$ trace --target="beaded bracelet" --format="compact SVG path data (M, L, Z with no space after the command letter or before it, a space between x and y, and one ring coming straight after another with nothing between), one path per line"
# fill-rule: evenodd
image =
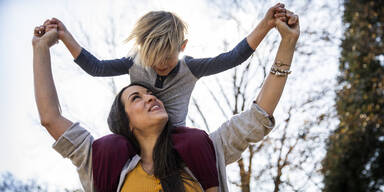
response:
M290 74L292 72L289 70L281 70L277 68L274 66L272 66L270 73L274 75L281 76L286 76Z

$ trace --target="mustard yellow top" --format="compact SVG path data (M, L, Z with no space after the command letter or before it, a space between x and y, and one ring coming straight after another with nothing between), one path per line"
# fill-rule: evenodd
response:
M151 175L144 171L140 162L137 165L126 177L121 191L124 192L158 192L163 191L160 182L160 180L153 175ZM184 186L186 190L186 192L202 192L202 190L198 182L190 180L184 179ZM184 176L187 174L183 174Z

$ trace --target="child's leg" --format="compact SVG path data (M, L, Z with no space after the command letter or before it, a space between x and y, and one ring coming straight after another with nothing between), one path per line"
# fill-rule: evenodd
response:
M172 139L174 147L188 167L192 172L198 181L202 186L204 190L215 186L219 186L217 166L216 165L216 158L214 146L207 133L201 130L197 129L182 127L178 127L173 130Z
M116 191L118 186L120 175L123 168L127 161L137 154L137 152L129 141L129 140L122 136L114 134L110 134L94 141L92 145L92 161L93 181L97 191Z

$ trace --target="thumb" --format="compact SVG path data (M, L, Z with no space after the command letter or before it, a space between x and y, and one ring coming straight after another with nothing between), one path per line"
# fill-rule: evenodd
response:
M285 22L280 19L276 19L276 26L277 28L281 28L286 26L286 22Z

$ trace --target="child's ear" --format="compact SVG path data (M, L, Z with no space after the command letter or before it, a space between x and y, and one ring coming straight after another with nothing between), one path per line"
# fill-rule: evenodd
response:
M188 39L184 40L181 46L180 51L181 52L183 52L188 42Z

